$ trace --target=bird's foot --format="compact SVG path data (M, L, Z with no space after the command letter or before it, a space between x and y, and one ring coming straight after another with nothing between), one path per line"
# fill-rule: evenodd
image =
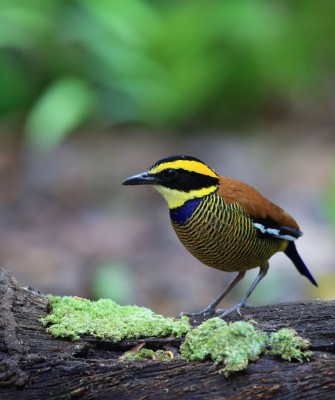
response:
M190 313L188 312L184 312L180 313L180 316L196 317L200 316L203 317L207 317L215 315L216 312L215 311L214 307L210 306L209 306L205 308L205 309L198 312Z
M250 305L246 305L246 298L243 298L231 308L227 310L221 309L216 310L216 313L219 318L223 318L235 312L240 316L242 316L241 311L242 308L245 307L253 307Z

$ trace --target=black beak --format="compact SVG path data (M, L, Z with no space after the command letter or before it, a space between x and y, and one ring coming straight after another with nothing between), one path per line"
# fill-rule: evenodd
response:
M123 185L150 185L159 184L159 182L157 178L153 176L150 176L147 172L143 172L143 173L138 174L130 177L123 181L122 184Z

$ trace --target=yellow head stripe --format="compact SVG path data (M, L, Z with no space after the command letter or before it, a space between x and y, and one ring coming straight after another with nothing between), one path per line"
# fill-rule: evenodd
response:
M155 174L167 169L171 168L172 169L183 169L192 172L194 172L212 177L216 178L219 176L215 172L206 165L198 161L190 160L184 160L180 160L170 161L164 163L164 162L156 166L149 170L149 174Z

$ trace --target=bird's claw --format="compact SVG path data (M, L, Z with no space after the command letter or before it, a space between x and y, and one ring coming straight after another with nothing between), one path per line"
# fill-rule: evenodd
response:
M205 308L205 309L198 312L191 313L187 312L183 312L179 314L180 316L197 317L202 316L200 317L205 317L212 316L215 314L215 310L213 307L209 306Z
M233 308L226 310L222 313L217 315L219 316L218 317L223 319L224 318L229 315L235 312L237 312L238 315L242 317L241 311L241 307L233 307Z
M246 299L243 299L240 301L231 308L227 310L219 309L215 312L217 313L219 318L223 318L235 312L240 316L242 317L241 310L244 306L245 308ZM248 307L250 307L249 305Z

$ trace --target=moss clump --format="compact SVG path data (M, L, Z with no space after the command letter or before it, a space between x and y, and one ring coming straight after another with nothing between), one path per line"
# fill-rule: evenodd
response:
M219 318L213 318L206 321L197 328L189 332L186 336L185 342L181 345L180 350L183 357L188 360L198 360L211 359L217 364L222 363L226 366L219 371L227 377L233 372L242 370L246 368L249 361L255 361L265 349L267 335L259 331L250 323L242 321L229 324Z
M103 299L95 301L74 297L70 297L48 296L51 308L51 313L45 317L41 319L42 324L47 327L48 332L57 337L67 337L77 341L81 335L91 335L102 339L106 339L117 342L123 339L135 339L141 337L162 337L173 335L180 337L191 329L187 316L180 319L167 318L156 314L149 309L136 306L120 306L113 301L108 299Z
M276 332L271 334L270 338L268 343L271 348L269 352L270 354L281 357L282 359L290 361L294 359L301 362L305 359L309 360L312 354L312 351L306 351L310 344L308 340L298 336L295 330L288 328L284 328Z
M125 353L124 358L124 359L128 361L135 360L145 360L145 359L161 361L172 361L173 359L173 355L171 352L162 350L157 350L155 351L150 349L144 348L143 348L137 352L138 353L132 354L130 351Z
M200 360L211 359L218 364L224 364L224 368L220 369L220 373L227 377L233 372L246 369L248 362L257 360L261 354L269 347L268 353L289 361L294 360L302 361L309 358L313 353L305 350L309 347L309 341L300 337L293 329L284 328L275 333L269 335L256 329L250 322L241 321L228 324L224 321L218 318L213 318L208 320L195 329L187 333L185 341L180 347L181 355L188 360Z

